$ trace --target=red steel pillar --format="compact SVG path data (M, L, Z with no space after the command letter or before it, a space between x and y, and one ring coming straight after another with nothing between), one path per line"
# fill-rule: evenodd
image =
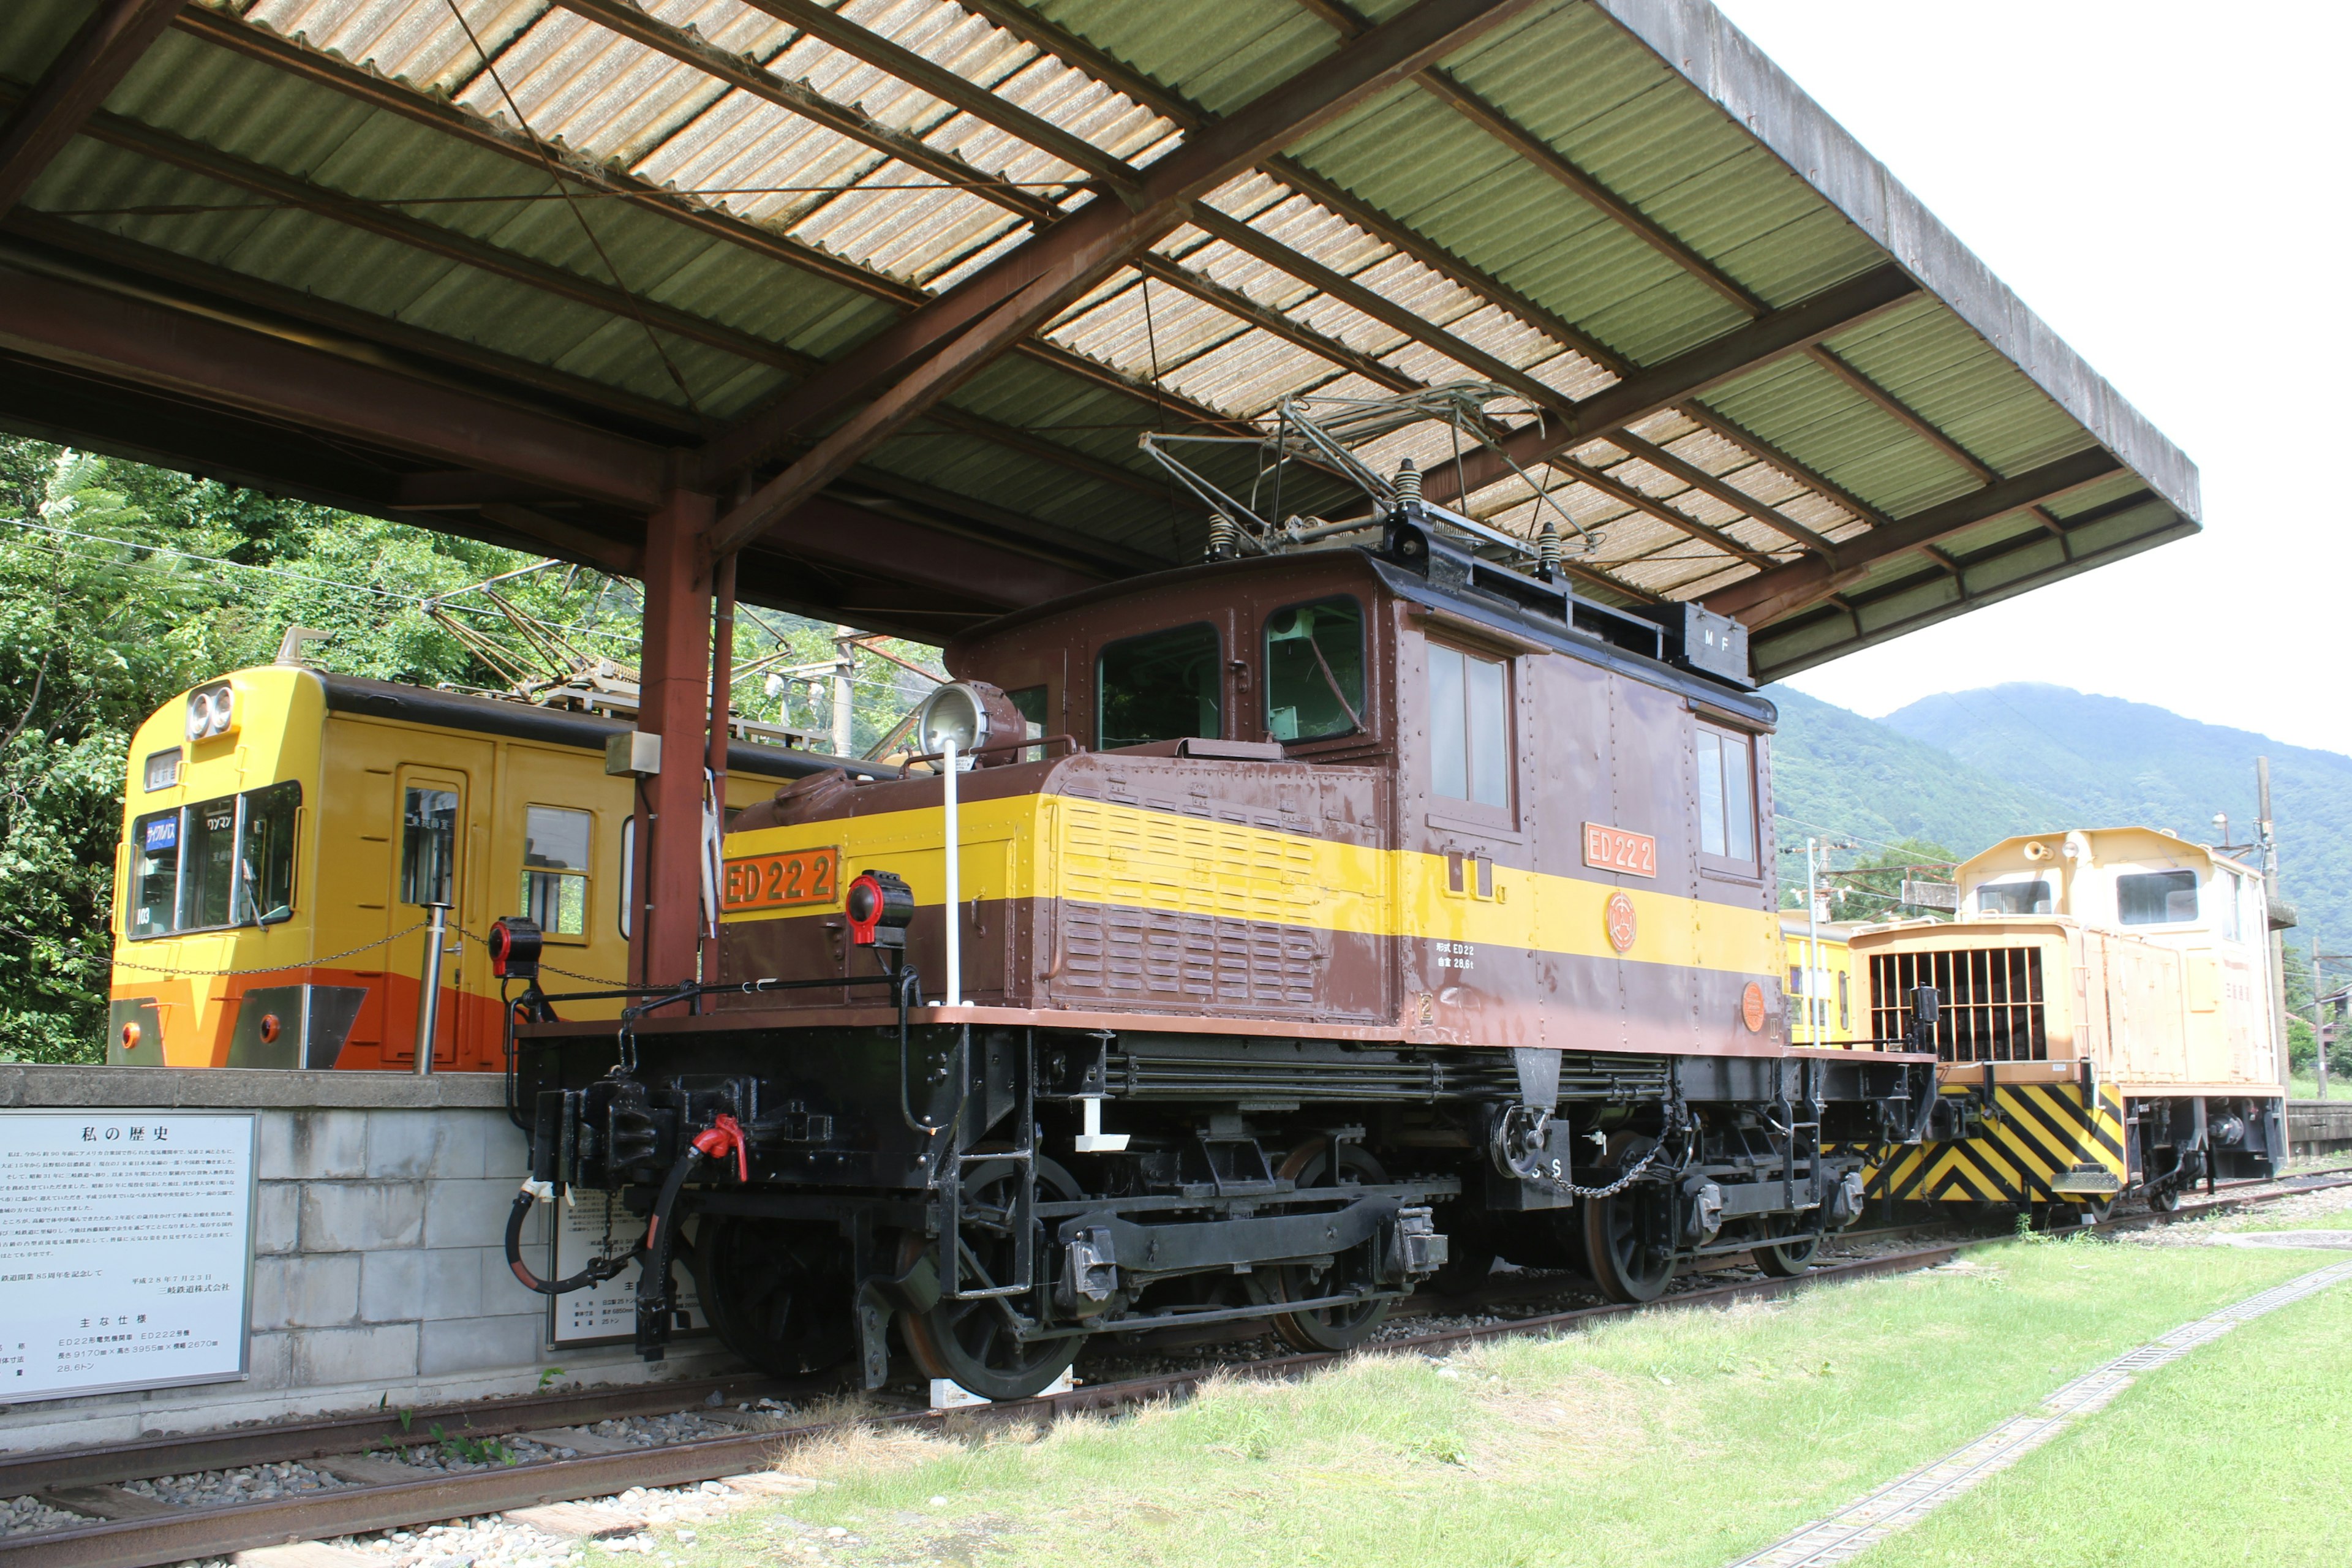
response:
M643 984L663 987L696 979L701 924L701 835L711 642L712 572L704 553L704 537L716 513L712 496L677 489L648 521L643 567L645 595L639 730L663 737L660 772L640 783L636 815L639 863L631 928L631 977Z

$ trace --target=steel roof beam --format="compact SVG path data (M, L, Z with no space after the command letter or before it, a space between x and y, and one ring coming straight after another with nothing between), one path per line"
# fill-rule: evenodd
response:
M1185 204L1528 8L1533 0L1419 0L1418 4L1210 127L1143 172L1142 205L1097 197L887 331L712 445L707 471L735 474L761 460L801 427L887 383L886 389L718 523L709 541L715 552L737 550L904 424L1181 221Z
M1834 555L1835 546L1826 537L1780 512L1777 508L1752 496L1740 488L1664 448L1621 429L1607 437L1609 443L1700 491L1736 507L1752 518L1825 555Z
M1150 110L1187 132L1200 130L1215 118L1181 94L1055 24L1018 0L955 0L960 6Z
M1134 189L1139 176L1134 166L1122 158L1000 96L992 90L812 0L745 0L751 6L810 34L829 46L873 66L1116 188Z
M1886 559L1923 549L1971 526L2044 503L2120 471L2121 464L2104 448L2093 447L1997 482L1844 542L1834 564L1812 557L1790 563L1730 584L1705 597L1707 608L1738 618L1752 628L1763 627L1799 613L1860 581Z
M1243 291L1203 276L1157 252L1147 252L1133 258L1129 264L1137 270L1179 289L1263 331L1312 353L1339 367L1401 394L1423 390L1423 384L1407 374L1250 297Z
M0 216L12 210L92 113L168 26L184 0L104 0L68 41L0 132Z
M1574 405L1569 418L1523 428L1502 444L1503 451L1476 453L1465 465L1468 494L1511 477L1513 461L1522 469L1628 426L1865 321L1916 297L1919 287L1901 268L1887 263L1634 374ZM1427 481L1433 488L1454 486L1454 467L1450 465Z
M1916 410L1837 353L1818 343L1809 353L1812 360L1850 388L1923 438L1946 457L1966 469L1980 482L1989 483L2000 477L1996 470L1980 460Z
M1605 470L1564 456L1551 460L1554 470L1574 478L1579 482L1637 510L1733 558L1765 571L1780 563L1769 555L1746 546L1731 536L1673 507L1666 500L1652 496Z
M28 357L186 398L201 405L224 406L420 458L436 464L509 476L567 495L645 514L657 507L667 490L671 460L667 448L411 377L123 295L10 267L0 267L0 345Z
M1846 510L1855 517L1876 527L1890 521L1886 514L1775 444L1696 398L1681 401L1675 411L1746 451Z

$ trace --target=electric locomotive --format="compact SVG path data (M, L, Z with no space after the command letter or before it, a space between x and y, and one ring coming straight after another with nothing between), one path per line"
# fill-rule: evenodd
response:
M1769 833L1771 705L1751 689L1741 628L1693 605L1620 610L1573 595L1550 542L1514 558L1475 521L1425 502L1405 476L1357 531L1322 529L1309 548L1221 537L1213 560L1006 616L960 637L917 728L925 757L895 780L816 773L740 812L725 840L717 974L596 1022L534 988L515 1003L516 1116L531 1129L532 1178L517 1200L509 1258L530 1285L557 1291L637 1263L637 1346L656 1358L671 1328L672 1262L688 1264L714 1329L746 1361L783 1374L849 1360L880 1384L896 1338L925 1373L992 1399L1032 1394L1065 1373L1088 1335L1265 1318L1296 1347L1353 1346L1423 1279L1471 1280L1496 1259L1584 1269L1616 1300L1653 1299L1692 1259L1743 1252L1788 1275L1863 1210L1864 1162L1917 1134L1934 1099L1934 1058L1907 1049L1792 1047ZM539 1280L518 1248L529 1206L567 1186L611 1192L645 1221L642 1240L566 1280Z

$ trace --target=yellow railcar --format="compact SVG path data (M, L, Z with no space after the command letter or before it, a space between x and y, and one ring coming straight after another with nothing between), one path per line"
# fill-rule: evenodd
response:
M1857 964L1867 964L1873 1037L1902 1035L1916 988L1934 987L1941 1001L1934 1029L1942 1089L1927 1137L1872 1173L1873 1192L1897 1200L1965 1201L2097 1211L2119 1194L2138 1193L2167 1207L2192 1180L2272 1174L2285 1156L2284 1050L2273 1005L2269 906L2258 871L2162 831L2128 827L2021 836L2001 842L1958 868L1960 916L1955 922L1912 922L1858 932L1850 944Z
M1849 936L1861 927L1857 921L1810 921L1802 910L1783 910L1779 914L1788 980L1790 1041L1792 1045L1834 1047L1851 1043L1866 1019L1862 1016L1864 1005L1855 980Z
M618 984L625 975L634 834L632 781L604 773L604 744L626 721L278 665L236 671L205 682L160 708L134 735L128 765L123 837L117 866L109 1060L119 1065L413 1068L428 901L447 902L451 926L436 1005L435 1068L493 1071L504 1064L498 987L477 934L499 916L521 910L541 923L551 965ZM738 742L730 750L730 810L834 760ZM584 1016L614 1012L614 1003L579 1005Z

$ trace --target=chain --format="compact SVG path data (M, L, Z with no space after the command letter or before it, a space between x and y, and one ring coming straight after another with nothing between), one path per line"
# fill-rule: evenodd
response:
M614 989L626 989L625 983L572 972L547 963L542 958L538 967L547 973ZM452 921L450 929L488 948L488 938Z
M163 966L131 957L118 957L113 961L118 967L128 967L152 973L187 977L231 977L283 973L290 969L321 965L336 962L388 943L425 928L426 921L420 921L404 930L391 933L335 954L315 957L290 963L280 963L245 969L200 969Z
M1631 1185L1663 1152L1664 1145L1659 1142L1643 1158L1622 1174L1618 1180L1605 1187L1585 1187L1538 1173L1522 1178L1557 1194L1597 1200L1612 1197Z

